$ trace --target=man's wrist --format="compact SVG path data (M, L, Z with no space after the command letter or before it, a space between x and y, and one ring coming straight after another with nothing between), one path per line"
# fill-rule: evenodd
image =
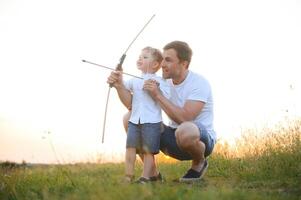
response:
M158 92L155 96L155 100L157 101L161 101L163 96L161 92Z

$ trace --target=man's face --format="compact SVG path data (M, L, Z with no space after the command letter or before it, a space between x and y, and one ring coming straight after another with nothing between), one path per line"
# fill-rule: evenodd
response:
M163 60L161 64L162 70L162 77L165 79L169 79L169 78L173 79L179 76L179 73L181 73L181 68L180 61L177 56L177 52L173 49L168 49L163 52Z

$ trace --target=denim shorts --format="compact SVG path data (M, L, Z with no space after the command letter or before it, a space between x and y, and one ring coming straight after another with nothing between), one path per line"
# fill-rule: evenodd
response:
M155 154L159 153L160 143L160 139L162 123L161 122L157 123L133 124L135 123L128 122L128 131L126 143L126 147L136 148L138 154L139 153L150 153Z
M162 135L161 133L160 146L160 150L165 154L176 159L181 160L192 160L192 159L191 155L184 151L179 148L176 141L175 133L176 129L168 126L164 125L164 129ZM205 145L205 157L209 156L212 153L215 143L214 141L205 128L201 125L199 127L200 135L200 139Z

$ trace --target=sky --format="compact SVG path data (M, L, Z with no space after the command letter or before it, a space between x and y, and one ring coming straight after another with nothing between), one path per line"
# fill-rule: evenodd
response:
M272 125L286 117L301 117L301 82L297 71L301 66L301 0L254 0L250 1L240 0L186 1L172 0L160 1L130 0L126 1L118 0L105 1L87 0L23 0L0 0L0 160L7 160L19 162L50 163L116 161L123 158L126 136L122 126L122 116L126 111L119 101L116 92L112 88L108 109L105 142L101 143L105 103L108 87L105 80L111 71L81 62L83 59L114 68L130 43L150 17L155 13L155 17L133 44L129 50L123 66L125 71L132 74L140 75L135 64L141 49L147 45L162 49L164 45L173 40L182 40L187 42L194 51L190 69L204 75L210 82L213 89L215 117L214 125L219 139L230 140L238 136L242 129L263 125Z

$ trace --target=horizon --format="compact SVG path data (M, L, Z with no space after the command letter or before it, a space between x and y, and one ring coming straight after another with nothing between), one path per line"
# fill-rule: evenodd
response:
M132 45L124 62L125 71L134 75L140 75L135 64L141 49L146 46L152 46L161 49L167 43L173 40L184 40L191 46L193 53L190 69L208 78L213 91L215 120L214 125L219 138L230 142L240 135L243 129L274 125L287 118L299 118L301 114L301 81L298 74L301 63L301 1L269 0L241 1L189 1L185 2L168 0L163 2L156 0L151 3L135 0L131 1L135 6L126 1L114 0L109 2L101 1L49 1L29 0L25 2L3 0L0 4L0 52L2 56L0 60L0 160L12 159L16 161L41 162L58 162L51 146L55 146L59 159L70 161L96 159L98 155L106 155L111 160L113 155L125 152L125 135L122 125L122 115L127 112L120 102L115 90L112 90L108 109L105 142L101 143L104 110L107 91L106 79L110 71L85 64L82 60L89 60L102 65L114 68L123 52L140 29L153 14L157 15Z

